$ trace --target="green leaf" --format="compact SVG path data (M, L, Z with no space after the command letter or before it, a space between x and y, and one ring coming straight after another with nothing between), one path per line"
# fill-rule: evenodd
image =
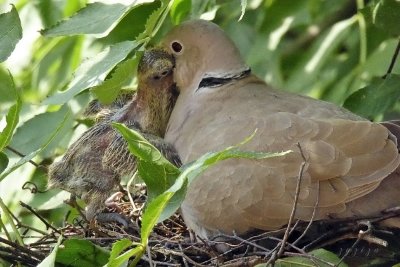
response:
M317 266L314 264L318 264L318 266L325 267L332 266L324 262L328 262L334 265L340 263L340 258L335 254L324 249L318 249L308 253L312 255L316 258L313 262L311 259L303 257L289 257L277 260L275 264L276 267L287 267L302 266L306 267L307 266L312 267ZM342 261L337 267L347 267L347 265ZM256 267L266 267L266 264L260 264ZM321 261L317 259L323 260Z
M108 262L106 266L109 267L123 267L125 262L127 262L131 257L135 256L140 257L143 255L144 251L144 246L142 246L141 244L137 246L136 247L125 252L121 255L111 261Z
M131 240L127 239L123 239L115 242L112 247L109 260L107 266L111 267L112 266L121 266L122 263L123 265L123 261L121 259L117 260L117 258L124 250L133 245L133 243Z
M63 246L59 248L56 258L56 262L62 264L73 267L78 267L82 266L89 267L95 267L102 266L107 263L110 253L109 251L96 245L91 242L87 240L73 239L68 239L63 242Z
M190 0L175 0L172 5L171 7L170 14L169 12L172 22L176 25L180 24L189 14L191 10L192 5L192 1Z
M9 90L14 94L14 98L16 99L16 104L13 105L9 110L6 116L6 125L2 132L0 134L0 151L2 151L10 142L13 135L13 133L18 123L19 119L19 114L21 109L22 103L14 84L13 81L11 74L9 74L10 79L11 81Z
M14 87L14 86L12 77L8 71L3 69L0 65L0 97L0 103L3 103L12 102L16 99L14 90L9 89ZM4 108L0 106L0 111L1 113L4 109Z
M1 173L7 168L9 161L8 157L7 156L7 155L2 152L0 152L0 173Z
M65 117L69 115L71 111L67 105L63 105L58 111L52 112L46 112L35 116L23 124L17 129L13 139L10 145L15 149L23 154L28 154L41 148L43 145L56 130Z
M141 160L150 162L154 162L156 164L168 166L168 168L172 170L177 169L175 166L162 156L161 152L146 140L140 133L129 128L122 124L118 123L112 123L113 127L117 129L122 135L128 143L129 149L131 152L133 154Z
M50 254L36 267L54 267L55 265L56 258L57 252L61 243L62 239L63 239L62 236L60 236L57 243Z
M161 6L152 13L148 18L146 22L145 28L146 30L140 34L137 38L137 40L145 40L150 37L154 37L158 30L161 26L163 22L164 21L170 7L170 5L174 3L174 1L161 0Z
M367 23L372 24L381 30L392 35L396 36L400 36L400 29L399 25L400 21L400 1L392 0L381 0L374 6L369 6L359 11L365 16L365 18Z
M13 4L11 11L6 13L0 14L0 62L4 61L10 56L16 45L22 37L22 29L20 19L17 10Z
M327 64L343 41L347 38L352 26L357 22L357 18L354 16L351 18L337 22L324 34L314 41L310 49L305 53L301 54L302 59L297 62L297 66L284 86L290 91L303 92L313 86L318 80L318 75L323 67Z
M128 147L130 151L138 160L138 168L139 174L147 186L148 199L151 200L165 191L172 185L180 173L180 171L162 155L160 151L151 144L138 132L128 128L124 124L113 123L113 125L122 135L128 143Z
M399 88L400 80L400 75L395 74L391 74L386 77L386 79L376 78L372 80L371 84L355 92L347 98L344 104L344 107L357 114L366 118L371 119L375 118L376 116L384 114L388 110L393 107L400 97L400 92Z
M161 6L161 1L154 1L156 2L141 5L137 6L129 11L126 15L116 26L108 35L103 38L99 39L100 43L110 44L119 42L127 40L134 40L138 35L146 30L146 22L150 15Z
M91 90L99 101L104 104L109 104L117 97L120 90L125 84L131 80L134 75L136 69L138 64L138 58L139 58L136 54L135 57L127 60L117 65L115 70L110 79L105 80L102 84L94 87Z
M172 197L174 193L175 192L165 192L150 202L145 211L142 218L142 223L141 234L142 244L147 244L147 241L153 228L158 221L161 214L169 201Z
M64 128L65 124L71 116L70 112L67 112L64 117L58 125L58 126L55 130L48 138L40 147L38 150L34 151L27 155L22 158L12 166L5 171L5 172L0 175L0 180L1 182L4 178L17 169L22 165L33 159L33 158L44 150L61 132L62 134L62 129Z
M38 42L39 42L37 49L33 51L35 59L36 66L32 71L32 88L41 88L40 92L35 92L38 101L40 101L47 96L65 88L70 81L73 73L81 59L84 41L84 36L75 36L73 37L58 38L48 39L40 38Z
M109 47L104 50L91 59L85 61L75 72L75 76L66 90L50 97L44 101L44 104L61 104L65 103L84 90L90 87L96 86L102 82L110 70L116 66L121 61L134 49L140 44L133 41L126 41L114 45L114 46Z
M121 3L107 4L99 2L90 3L85 7L80 10L72 17L59 23L52 27L41 31L42 34L49 37L60 36L84 34L95 34L99 37L106 36L111 31L133 6L149 1L127 1L121 1Z

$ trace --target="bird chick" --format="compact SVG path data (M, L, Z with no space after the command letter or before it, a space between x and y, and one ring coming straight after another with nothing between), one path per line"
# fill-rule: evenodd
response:
M136 170L136 159L128 150L126 140L111 126L112 122L124 123L128 127L138 131L165 155L173 164L180 165L180 160L174 148L162 139L164 135L169 117L178 95L173 81L172 72L174 65L174 59L168 54L157 49L153 49L145 52L138 66L138 89L132 100L120 109L112 112L109 119L104 119L90 128L75 142L69 148L61 160L52 164L49 168L49 187L63 189L81 198L87 203L86 216L88 220L94 219L105 207L105 201L118 186L122 176L132 176Z
M113 115L120 109L130 101L131 101L135 93L134 91L127 91L129 92L123 91L125 92L121 92L113 102L109 104L103 104L97 99L92 100L84 111L83 114L83 118L93 119L95 122L100 122L100 121L109 119Z

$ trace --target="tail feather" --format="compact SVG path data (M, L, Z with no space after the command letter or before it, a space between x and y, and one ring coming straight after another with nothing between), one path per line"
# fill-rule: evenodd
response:
M380 123L384 126L390 131L391 135L390 137L392 141L393 141L396 143L399 150L400 152L400 141L399 143L400 137L400 120L392 120L383 122Z

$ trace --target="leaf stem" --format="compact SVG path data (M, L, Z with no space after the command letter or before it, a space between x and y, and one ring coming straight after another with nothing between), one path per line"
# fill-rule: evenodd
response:
M400 50L400 38L397 45L397 46L391 60L391 62L387 71L384 77L384 80L390 73L391 75L391 73L393 69L399 54Z
M367 41L366 28L366 24L364 16L360 13L358 13L358 22L359 26L360 44L360 49L359 64L361 65L365 63L366 62L367 54ZM364 8L364 0L357 0L357 10Z

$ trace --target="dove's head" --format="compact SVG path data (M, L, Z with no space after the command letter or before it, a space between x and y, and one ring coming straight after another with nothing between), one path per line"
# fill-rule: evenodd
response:
M194 91L199 87L201 81L206 78L221 78L235 76L248 69L241 56L237 48L221 28L215 24L204 20L194 20L185 22L171 30L165 37L162 42L162 46L175 57L176 65L174 72L174 79L182 93L187 90Z

